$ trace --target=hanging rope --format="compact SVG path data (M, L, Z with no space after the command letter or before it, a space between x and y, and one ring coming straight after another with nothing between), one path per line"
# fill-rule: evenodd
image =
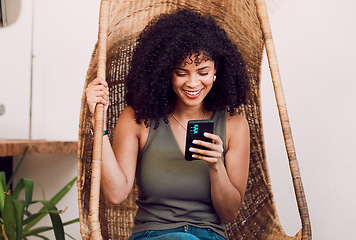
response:
M265 0L256 0L257 14L260 21L264 37L266 50L273 84L281 123L288 157L297 201L300 216L302 223L302 239L311 239L311 225L305 196L301 177L297 160L288 114L282 86L278 63L270 25L268 17L267 9Z
M97 104L95 109L94 134L93 159L92 166L91 187L89 209L89 221L90 233L91 239L98 240L102 240L101 231L99 217L100 183L101 177L101 165L102 151L103 133L104 111L104 104ZM108 28L109 24L109 20L110 0L102 0L100 7L99 23L98 44L98 56L97 77L99 78L106 79L106 60L107 38Z

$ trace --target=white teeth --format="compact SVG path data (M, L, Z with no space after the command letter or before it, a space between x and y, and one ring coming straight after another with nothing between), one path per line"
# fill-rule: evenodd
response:
M190 95L198 95L196 94L200 93L201 90L195 91L193 92L184 90L186 91L184 92L186 92Z

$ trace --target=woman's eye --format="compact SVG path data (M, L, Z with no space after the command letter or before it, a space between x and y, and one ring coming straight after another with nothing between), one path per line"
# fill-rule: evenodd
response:
M198 73L202 76L205 76L209 74L210 73Z
M186 74L184 73L176 73L177 76L180 77L186 76Z

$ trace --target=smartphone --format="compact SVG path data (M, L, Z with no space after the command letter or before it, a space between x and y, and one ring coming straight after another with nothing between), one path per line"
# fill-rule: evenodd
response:
M212 140L208 138L207 138L203 135L205 131L206 132L213 133L214 127L214 121L212 120L192 120L188 122L187 127L186 145L185 152L185 159L189 161L194 160L199 160L197 159L192 157L193 153L189 151L190 146L191 147L203 149L207 149L207 148L197 145L193 144L192 141L196 139L197 140L201 140L209 142L212 142Z

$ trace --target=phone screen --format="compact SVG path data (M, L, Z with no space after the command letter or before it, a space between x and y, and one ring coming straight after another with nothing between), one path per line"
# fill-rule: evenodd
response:
M189 161L194 160L199 160L197 159L192 157L193 153L189 151L189 148L192 147L203 149L207 149L207 148L193 144L192 141L196 139L197 140L201 140L211 142L212 140L208 138L207 138L203 135L205 131L206 132L213 133L214 127L214 121L212 120L192 120L188 122L187 127L186 145L185 152L185 159Z

